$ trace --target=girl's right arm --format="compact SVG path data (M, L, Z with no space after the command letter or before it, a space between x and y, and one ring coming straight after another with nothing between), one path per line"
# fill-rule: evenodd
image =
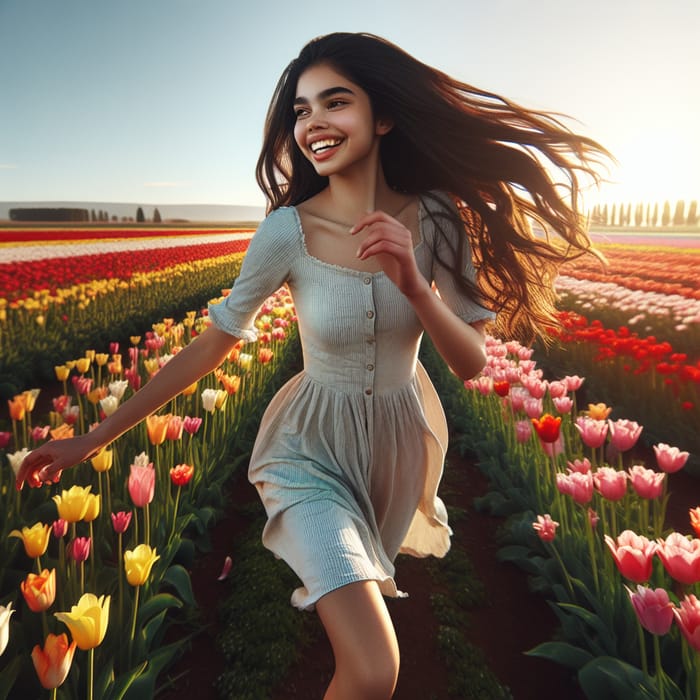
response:
M22 463L16 477L17 490L21 489L26 480L32 486L39 486L46 482L55 481L63 470L88 459L132 427L150 415L172 398L222 363L238 339L214 326L210 327L171 359L138 391L92 431L69 440L51 440L30 453Z

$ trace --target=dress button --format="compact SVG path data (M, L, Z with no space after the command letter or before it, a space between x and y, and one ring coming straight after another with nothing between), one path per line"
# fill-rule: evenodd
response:
M372 363L368 363L366 366L366 368L368 371L372 371L374 370L374 366Z
M374 316L374 312L370 310L366 312L366 314L367 318L372 319Z
M365 277L364 280L363 279L365 285L367 285L371 284L371 280L372 281L370 277Z
M365 388L365 394L369 396L370 395L373 393L371 388L367 388L366 390Z

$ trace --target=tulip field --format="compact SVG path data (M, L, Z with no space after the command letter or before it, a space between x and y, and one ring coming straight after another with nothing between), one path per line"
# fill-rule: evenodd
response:
M117 698L151 697L181 644L167 634L194 603L188 568L224 503L223 486L237 467L233 454L244 454L269 394L296 357L294 303L284 288L267 300L257 317L258 342L236 347L219 367L53 486L15 491L14 473L29 450L48 440L84 433L141 388L174 354L207 330L206 302L223 298L239 268L251 231L80 228L75 230L0 229L0 392L7 394L0 424L0 697ZM696 247L602 245L609 267L581 260L563 270L558 282L562 322L550 347L525 347L514 341L488 337L488 363L479 376L463 384L449 373L428 342L422 357L442 396L459 450L475 454L492 487L477 506L506 517L500 560L517 563L531 575L533 589L549 599L562 627L556 640L546 640L529 652L573 668L586 698L693 700L700 697L700 495L683 528L670 528L665 515L673 495L669 477L681 470L696 471L700 452L700 299Z

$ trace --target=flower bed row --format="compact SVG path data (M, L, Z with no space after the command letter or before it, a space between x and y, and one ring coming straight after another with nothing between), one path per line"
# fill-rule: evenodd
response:
M0 674L0 697L10 693L34 697L40 684L65 698L153 697L157 676L173 658L182 644L164 644L164 633L177 610L194 606L186 564L191 561L196 543L206 542L208 528L222 503L222 489L236 465L229 460L233 442L251 434L245 426L256 423L265 388L283 367L290 336L295 335L294 311L287 291L281 290L265 304L256 323L261 333L256 347L235 347L221 367L196 383L139 426L125 434L88 463L63 475L60 485L18 493L14 490L12 471L5 463L0 470L0 499L4 516L0 538L0 651L8 660ZM123 357L115 340L108 353L92 353L55 368L62 392L52 399L53 410L46 423L34 416L38 390L27 390L10 400L11 429L0 434L0 453L5 453L15 471L30 448L48 439L59 439L83 432L110 413L144 383L185 344L207 329L208 319L193 312L179 324L168 318L139 338L135 338ZM237 444L239 452L250 446Z
M611 409L603 404L592 404L582 411L576 404L585 380L574 374L546 382L527 348L491 339L488 345L489 359L482 376L459 389L459 383L446 372L437 372L437 381L453 426L461 433L461 449L475 452L494 489L479 505L499 515L509 515L506 541L499 558L517 563L533 576L533 587L550 597L561 623L562 641L545 643L530 653L555 660L575 669L587 698L688 698L700 695L700 507L691 511L686 532L670 531L665 523L669 475L683 468L689 454L665 443L655 444L654 464L642 464L631 452L645 427L626 418L609 419Z
M581 372L588 377L587 389L591 395L617 408L618 412L645 424L650 440L668 439L694 454L694 469L700 450L700 439L696 428L700 421L700 361L691 362L685 353L676 352L670 342L660 341L654 336L641 336L625 327L607 328L599 321L591 321L576 312L561 312L560 317L564 329L558 333L559 344L542 351L542 363L552 372Z
M137 333L157 315L178 316L231 283L237 273L251 234L249 230L208 234L202 239L188 231L188 236L168 235L130 238L127 231L122 239L112 238L102 242L64 241L59 250L37 243L21 247L13 254L17 259L0 263L0 276L4 280L0 289L0 395L6 398L15 393L33 377L46 382L52 375L52 368L65 357L77 354L89 343L104 345L112 338L123 340ZM36 259L37 255L53 256Z

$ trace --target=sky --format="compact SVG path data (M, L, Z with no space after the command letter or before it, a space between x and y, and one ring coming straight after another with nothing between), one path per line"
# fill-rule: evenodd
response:
M77 201L264 205L254 174L267 107L280 73L310 38L333 31L368 31L387 38L422 60L472 85L500 94L528 107L564 113L576 119L568 124L604 144L620 161L597 196L598 201L655 201L700 198L700 41L700 2L696 0L419 0L197 0L0 0L0 201Z

